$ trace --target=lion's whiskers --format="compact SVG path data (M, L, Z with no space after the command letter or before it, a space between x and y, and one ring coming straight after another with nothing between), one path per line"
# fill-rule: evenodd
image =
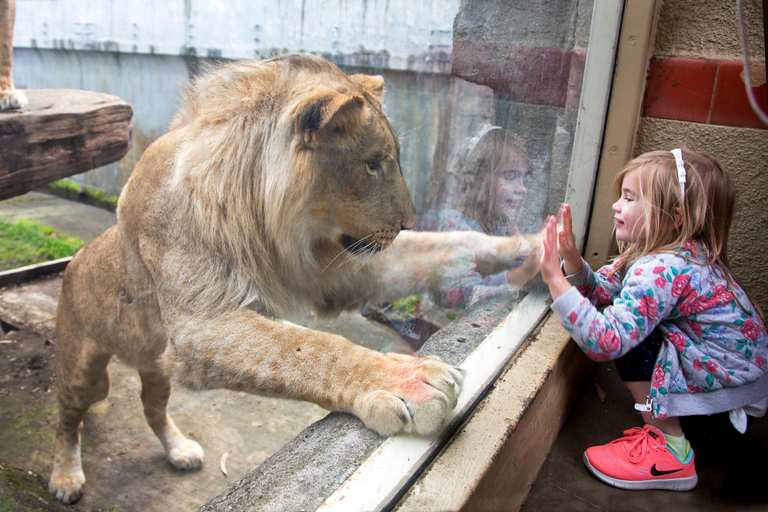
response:
M342 249L325 267L321 270L320 274L324 273L331 265L337 259L343 254L347 252L347 250L346 249ZM344 264L345 261L342 261L339 265L339 267Z
M371 246L375 246L376 242L372 241L371 243L367 244L359 254L361 258L366 258L359 266L355 273L357 273L372 260L377 251L375 249L371 249Z
M345 260L342 264L360 259L364 257L369 250L370 246L375 244L375 240L358 249L364 239L357 242L351 247L352 251L350 251ZM373 236L372 234L364 238L368 238ZM365 264L364 261L361 266Z
M321 270L320 274L324 273L341 255L346 253L346 258L336 267L339 268L346 263L354 259L359 255L357 249L363 242L365 240L372 237L373 232L362 239L356 241L349 247L341 251ZM375 240L365 246L360 252L367 251L369 247L375 243Z

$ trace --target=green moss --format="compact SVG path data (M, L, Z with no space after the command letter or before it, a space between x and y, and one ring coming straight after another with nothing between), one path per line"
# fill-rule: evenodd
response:
M47 185L43 188L47 190L52 191L59 192L69 196L76 197L80 192L80 186L68 180L58 180Z
M42 190L57 196L75 200L112 211L116 210L117 203L119 196L115 195L109 195L98 189L77 184L67 179L56 181L42 187Z
M46 196L39 194L25 194L17 196L11 198L0 201L0 205L5 204L9 204L26 203L45 200Z
M415 295L393 302L391 312L395 318L406 319L419 312L422 303L421 296Z
M41 225L34 221L23 219L12 221L0 219L0 267L7 269L29 265L71 256L85 245L84 241L78 238L56 233L53 227Z
M56 401L52 400L41 406L34 406L22 405L17 409L22 412L13 418L0 434L0 438L5 446L13 446L16 442L21 446L30 446L35 442L39 442L45 447L53 447L55 438L55 426L58 408Z

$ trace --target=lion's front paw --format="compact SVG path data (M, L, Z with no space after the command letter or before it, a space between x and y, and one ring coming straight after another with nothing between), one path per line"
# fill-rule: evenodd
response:
M17 89L8 89L0 91L0 110L21 109L28 105L28 100L25 94L21 91Z
M384 359L382 371L390 381L389 389L372 391L362 397L358 415L368 427L385 436L389 436L401 432L426 435L436 431L443 423L446 413L455 408L463 379L458 369L444 363L435 357L415 358L401 355L389 354Z
M174 443L167 452L168 459L175 468L188 470L200 468L204 461L204 452L202 448L197 442L183 438Z
M81 497L83 487L85 483L85 478L82 471L75 471L70 474L65 474L54 471L50 479L48 486L48 491L64 504L70 504L75 502Z

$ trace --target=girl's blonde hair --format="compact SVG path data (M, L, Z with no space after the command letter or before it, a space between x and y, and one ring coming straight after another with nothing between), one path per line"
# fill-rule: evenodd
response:
M626 175L637 170L638 194L644 205L643 239L635 242L619 242L620 255L614 270L623 276L628 268L640 258L653 253L664 252L677 252L685 242L700 241L708 248L709 254L696 256L707 258L704 264L719 266L729 286L738 281L730 270L727 253L728 238L735 206L736 190L729 176L715 160L705 155L684 149L682 155L686 172L685 192L683 196L678 178L675 156L669 151L657 151L646 153L630 161L617 175L614 182L614 193L617 198L621 196L623 179ZM753 305L762 317L759 307L753 301ZM701 265L702 259L691 260Z

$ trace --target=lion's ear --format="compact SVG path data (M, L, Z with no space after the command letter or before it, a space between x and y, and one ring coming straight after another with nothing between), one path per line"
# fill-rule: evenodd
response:
M293 110L294 119L306 145L313 148L318 146L323 139L341 133L351 133L357 130L363 122L364 114L364 99L358 95L353 96L339 93L331 93L322 91L303 98Z
M351 75L352 79L362 87L366 91L376 98L379 102L383 102L385 90L385 84L383 76L375 75L355 74Z

